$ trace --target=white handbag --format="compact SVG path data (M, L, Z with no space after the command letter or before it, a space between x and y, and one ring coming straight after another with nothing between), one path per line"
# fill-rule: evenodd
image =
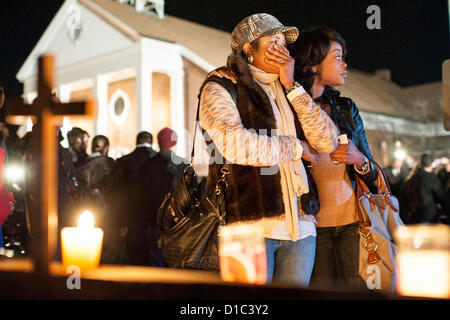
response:
M396 264L397 246L393 243L393 235L396 228L404 225L399 215L399 204L397 199L391 195L389 186L379 165L373 162L378 171L378 194L371 193L365 183L357 176L356 179L356 189L358 209L360 224L357 230L360 235L359 274L366 283L368 289L376 289L386 291L391 291L395 290L397 269Z

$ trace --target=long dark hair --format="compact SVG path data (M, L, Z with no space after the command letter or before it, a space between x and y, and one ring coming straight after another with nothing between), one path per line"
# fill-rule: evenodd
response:
M294 77L296 81L300 82L307 92L311 93L310 91L314 81L314 77L316 73L312 71L312 67L319 65L326 57L329 51L331 42L334 41L340 44L343 50L343 59L346 54L346 46L345 41L341 35L329 27L320 26L306 29L302 31L296 41L288 46L289 53L295 60L295 64Z

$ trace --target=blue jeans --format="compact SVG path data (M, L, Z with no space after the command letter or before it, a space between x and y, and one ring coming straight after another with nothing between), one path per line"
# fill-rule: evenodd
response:
M359 224L358 222L335 227L317 227L317 246L315 259L315 263L311 280L311 287L315 289L326 290L343 290L347 291L362 290L367 290L365 283L359 275L359 235L356 231Z
M266 239L267 271L267 283L273 282L271 280L302 286L308 286L313 268L314 262L316 242L316 238L312 236L309 236L301 240L295 241Z

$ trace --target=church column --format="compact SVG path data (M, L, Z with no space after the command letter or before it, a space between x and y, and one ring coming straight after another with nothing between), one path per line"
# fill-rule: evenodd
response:
M71 86L62 84L58 86L57 94L58 92L58 97L62 103L68 103L70 102L71 90ZM70 130L71 130L72 126L70 122L69 116L64 116L63 119L62 125L60 129L64 138L64 139L61 143L64 147L68 148L69 146L67 138L66 140L67 134Z
M150 68L142 66L137 66L136 79L136 90L137 112L137 125L138 131L146 131L151 132L152 128L152 71Z
M24 99L26 104L32 104L34 100L37 96L37 92L32 92L24 94Z
M95 135L107 135L108 113L108 77L105 75L97 75L94 82L94 94L97 101L97 117L95 125Z
M170 73L170 82L171 122L172 129L176 131L178 136L178 140L176 148L176 153L182 157L189 158L189 157L186 153L186 131L184 125L185 116L184 95L184 72L181 68L174 72Z
M37 96L36 87L36 81L37 77L35 76L33 77L28 79L23 82L23 92L21 96L24 103L27 104L32 104L34 100ZM32 130L32 126L33 126L32 120L30 116L26 116L26 122L23 123L19 128L17 132L17 134L21 137L28 132Z
M33 124L32 121L31 117L28 116L26 119L26 123L20 126L20 127L17 132L18 136L22 136L26 133L32 131ZM35 99L37 96L37 92L28 92L23 94L23 99L26 105L27 104L32 104Z
M71 90L71 86L69 85L59 85L58 88L58 97L62 103L68 103L70 100Z

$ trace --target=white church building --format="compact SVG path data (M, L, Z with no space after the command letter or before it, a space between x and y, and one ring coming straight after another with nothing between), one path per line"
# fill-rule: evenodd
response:
M76 125L88 131L92 137L98 134L106 135L110 139L113 157L134 149L136 134L140 131L149 131L156 137L159 130L167 126L176 131L179 139L175 152L187 157L193 127L198 90L207 73L215 68L224 64L230 50L228 33L164 14L164 1L132 1L131 5L125 0L66 0L18 72L17 79L24 84L23 97L30 104L37 95L36 83L37 59L42 53L53 53L56 58L56 93L62 102L74 101L93 96L97 101L95 121L64 118L65 129Z

